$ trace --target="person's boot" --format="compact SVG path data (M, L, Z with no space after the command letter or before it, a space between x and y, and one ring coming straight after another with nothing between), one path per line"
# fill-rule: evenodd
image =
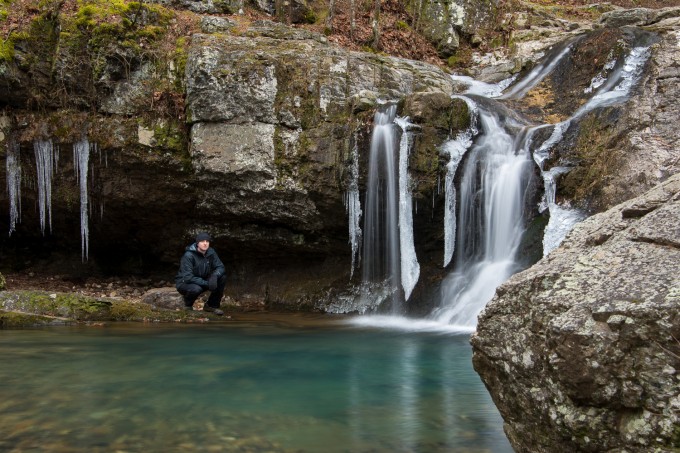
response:
M221 309L213 307L210 306L206 303L203 308L203 311L207 312L211 312L215 314L216 315L222 316L224 313Z

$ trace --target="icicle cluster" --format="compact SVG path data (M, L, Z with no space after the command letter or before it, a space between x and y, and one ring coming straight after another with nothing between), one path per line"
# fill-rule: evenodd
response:
M9 233L10 237L15 230L17 223L21 221L21 179L20 148L18 142L13 139L9 139L7 147L6 169L7 177L7 187L9 198L10 210Z
M36 167L38 191L38 199L41 231L44 236L45 230L46 223L49 223L50 233L52 229L51 218L51 198L52 180L56 164L55 151L52 141L48 140L38 140L34 141L34 148L36 163Z
M87 261L89 254L89 236L88 213L88 189L87 185L89 158L90 154L90 144L86 136L79 141L73 144L73 158L76 177L78 179L80 188L80 207L81 229L81 256L83 261Z
M351 265L350 280L353 276L353 273L358 264L357 261L359 257L359 250L361 246L362 233L360 222L362 213L359 194L359 153L358 148L357 139L355 136L354 145L352 149L348 189L346 196L346 208L349 218L349 241L351 245Z

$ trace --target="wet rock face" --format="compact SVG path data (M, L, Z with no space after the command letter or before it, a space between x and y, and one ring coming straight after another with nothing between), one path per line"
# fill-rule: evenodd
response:
M343 200L347 175L345 165L354 141L361 140L360 149L367 149L370 114L355 110L361 99L367 99L374 109L378 98L401 99L423 91L449 98L453 85L446 74L434 67L416 62L346 51L327 45L322 37L309 34L300 37L300 32L263 21L255 25L258 36L245 38L210 35L195 35L189 54L187 69L187 108L191 129L190 155L197 181L204 191L199 203L200 211L219 213L220 223L205 226L237 242L256 240L274 245L281 239L286 247L324 254L331 250L345 252L347 223ZM422 150L433 155L436 163L435 146ZM449 101L441 110L452 109Z
M474 367L485 382L505 420L506 431L515 449L521 452L554 451L558 444L563 451L668 451L677 446L680 417L678 396L680 361L680 240L680 175L676 175L648 193L588 219L576 227L560 247L533 267L513 277L498 289L497 295L481 314L477 331L472 338Z
M445 139L450 127L452 82L444 71L420 62L349 51L328 45L324 36L266 21L255 22L242 36L224 35L232 25L224 21L204 21L203 28L217 33L194 35L187 57L186 78L180 82L187 92L178 106L186 106L186 125L161 114L150 119L148 110L139 111L140 101L154 95L144 82L148 65L142 64L103 95L97 112L61 112L48 117L18 108L27 102L19 93L16 109L0 120L3 139L15 136L20 143L22 172L26 182L37 180L32 139L48 137L62 150L52 185L52 230L41 236L37 209L39 194L35 184L23 184L21 196L23 207L18 230L0 241L3 266L14 269L47 267L43 270L75 275L159 273L172 277L182 252L198 230L209 230L215 239L213 245L230 268L230 290L269 299L280 307L293 301L308 308L315 305L314 293L348 285L350 268L347 214L344 204L350 152L355 143L362 152L362 174L365 170L373 115L380 99L400 100L416 95L445 100L420 115L424 127L443 118L446 127L437 124L439 136L414 149L414 169L420 174L417 196L428 201L415 220L429 239L440 226L430 208L437 177L438 141ZM86 130L91 143L97 143L98 151L91 154L88 192L89 210L89 259L81 262L80 193L71 153L72 141ZM0 211L9 213L8 193L0 192ZM177 82L180 72L170 70L168 82ZM56 56L56 66L70 59L71 55ZM0 217L0 229L7 231L6 215ZM0 153L0 164L4 170L6 153ZM312 276L309 266L321 270Z

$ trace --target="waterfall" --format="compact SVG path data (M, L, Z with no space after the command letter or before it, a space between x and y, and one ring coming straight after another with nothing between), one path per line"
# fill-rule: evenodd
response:
M551 148L561 140L571 124L574 120L597 108L613 105L626 100L631 89L639 78L650 55L649 47L634 47L619 66L615 59L610 59L604 66L601 72L592 79L590 85L585 89L586 93L596 92L594 96L574 113L572 117L555 125L552 134L534 153L534 159L541 170L544 181L545 192L543 204L549 211L550 215L548 224L545 229L543 243L543 251L544 257L557 247L576 224L586 218L586 213L581 210L556 203L555 198L557 177L570 171L569 167L554 167L545 171L544 164L548 157Z
M88 260L89 254L89 235L88 212L88 189L87 184L90 148L90 143L85 135L81 140L73 144L73 157L75 173L79 183L80 191L81 248L81 258L83 262Z
M399 238L398 229L398 193L395 154L396 131L393 122L396 115L396 105L390 105L383 111L376 111L374 118L374 127L371 139L363 234L362 274L364 283L385 283L393 296L393 310L399 312L400 308L396 300L400 276Z
M401 278L401 283L404 293L404 300L408 300L418 280L420 273L420 269L415 250L413 230L412 193L410 176L408 170L408 159L410 151L410 140L411 134L407 131L412 125L408 122L408 118L395 118L395 122L402 130L399 149L399 222Z
M445 278L441 288L442 304L430 317L440 322L468 328L475 328L477 315L494 294L496 288L519 268L515 258L524 230L524 208L526 195L533 169L529 154L520 148L518 152L514 138L505 128L498 116L484 108L479 108L481 128L480 134L469 151L463 170L460 187L460 201L455 256L454 271Z
M359 155L357 139L355 136L354 145L352 148L348 189L347 191L345 204L349 219L349 240L351 247L351 262L350 281L352 277L357 264L358 253L361 246L362 231L360 225L360 220L362 214L359 193Z
M21 221L21 174L20 151L19 144L14 137L9 137L7 147L6 169L7 179L7 187L10 207L9 236L15 231L16 224Z
M550 56L546 58L539 64L527 75L519 82L512 86L510 90L500 96L501 99L520 99L534 87L540 83L547 75L549 75L559 62L569 54L576 40L571 41L554 51L555 56Z
M430 316L431 319L473 330L479 312L493 296L496 288L519 269L516 256L524 230L525 199L532 172L532 158L541 171L545 189L542 209L548 209L550 214L549 222L544 232L543 247L545 255L558 246L574 225L587 217L584 212L556 202L556 177L569 171L569 167L558 166L548 169L544 168L551 149L562 140L573 121L595 108L612 105L624 101L638 79L649 56L649 47L634 47L622 63L608 62L603 69L592 81L586 92L597 92L570 118L557 124L520 128L521 135L502 123L500 116L480 107L481 132L467 153L467 159L462 169L458 211L454 271L445 278L441 286L442 303ZM472 83L469 92L480 91L502 99L518 99L543 79L570 50L570 44L557 52L555 57L538 66L526 77L501 96L491 87ZM532 154L530 150L531 140L536 130L553 126L552 134ZM447 168L447 195L450 173L455 172L459 161L460 143L457 138L450 143L451 169ZM445 239L445 266L450 253L455 253ZM450 230L451 214L445 214L445 233ZM455 208L454 202L447 197L445 213Z
M447 267L452 258L455 245L456 223L456 201L457 193L454 182L455 175L459 164L465 154L472 144L472 139L478 134L477 125L478 110L476 104L471 99L461 96L457 96L466 102L470 113L470 124L469 128L459 134L452 140L447 141L442 147L441 154L449 158L449 161L446 166L445 187L444 233L445 240L444 261L443 266Z
M621 66L609 64L605 66L613 69L612 73L607 77L605 82L601 81L602 75L598 75L591 83L591 87L599 87L596 94L573 115L573 119L579 117L595 108L609 106L622 102L626 100L632 88L637 82L641 75L645 65L650 56L650 47L634 47L625 58Z
M53 173L55 168L56 159L55 158L55 149L51 140L35 140L33 144L36 162L36 168L38 191L38 201L40 224L42 234L44 235L46 222L49 223L50 231L52 230L51 215L52 208L51 203L52 198L51 194Z
M391 297L391 310L393 314L401 314L404 309L403 303L408 300L419 278L420 269L415 250L413 228L413 208L411 180L408 170L408 161L411 144L411 129L416 127L405 118L396 118L396 105L388 105L375 113L373 133L371 139L364 219L362 265L362 286L364 290L364 305L374 305L378 299L383 300ZM400 130L401 136L397 147L397 137Z

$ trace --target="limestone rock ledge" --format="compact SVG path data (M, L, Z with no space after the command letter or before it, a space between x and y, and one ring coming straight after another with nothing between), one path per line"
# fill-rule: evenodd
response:
M505 421L505 431L517 452L625 451L629 452L676 451L680 446L680 283L680 173L675 175L647 193L590 218L575 228L560 247L529 269L514 276L497 290L497 294L480 315L477 331L472 337L474 368L482 377Z

